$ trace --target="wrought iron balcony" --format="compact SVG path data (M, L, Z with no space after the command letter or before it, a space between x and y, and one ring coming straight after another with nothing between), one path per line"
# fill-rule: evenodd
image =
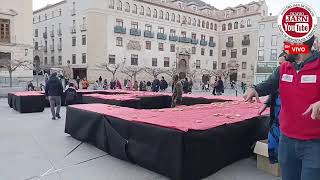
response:
M157 33L157 39L166 40L167 39L167 35L163 33Z
M245 39L247 40L242 40L242 45L245 46L250 45L250 39Z
M154 38L154 33L151 31L144 31L144 37L150 38Z
M179 42L186 43L191 43L191 39L186 37L179 37Z
M70 30L72 34L76 33L76 27L74 26L73 25L70 29Z
M209 42L209 47L215 47L216 45L216 43L212 41L213 42Z
M199 42L199 40L197 39L191 39L191 44L198 44Z
M232 48L234 46L234 42L232 41L228 42L226 42L226 47Z
M77 15L76 14L76 10L75 9L71 9L71 16Z
M114 29L114 33L125 34L126 34L126 28L125 28L121 26L115 26Z
M44 32L43 34L43 38L47 39L48 35L47 36L47 32Z
M80 24L80 31L81 31L84 32L82 31L87 31L87 25L86 24L82 24L81 26Z
M59 29L57 31L58 36L62 36L62 31L63 30Z
M169 37L169 41L178 41L179 40L178 36L174 36L172 35L170 36Z
M62 49L62 44L60 43L59 42L57 46L59 51L63 50Z
M208 45L208 41L202 39L200 42L200 45L203 46L207 46Z
M133 28L131 28L130 31L130 35L135 36L141 36L141 30Z
M50 45L50 50L53 51L54 51L54 45Z

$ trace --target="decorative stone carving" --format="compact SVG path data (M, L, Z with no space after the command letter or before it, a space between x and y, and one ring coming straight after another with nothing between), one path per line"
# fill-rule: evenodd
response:
M130 50L134 50L141 51L141 46L139 41L130 40L127 45L127 49Z

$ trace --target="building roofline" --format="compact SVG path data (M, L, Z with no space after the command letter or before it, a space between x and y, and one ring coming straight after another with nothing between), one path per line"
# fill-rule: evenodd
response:
M63 0L59 2L54 4L49 4L46 6L41 8L34 11L33 10L33 14L36 14L40 12L54 7L65 3L68 1L65 0Z

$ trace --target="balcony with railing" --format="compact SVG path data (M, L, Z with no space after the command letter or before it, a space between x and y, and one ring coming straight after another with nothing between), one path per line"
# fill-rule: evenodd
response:
M208 41L207 41L203 39L200 41L200 45L203 46L207 46L208 45Z
M60 52L62 49L62 44L60 43L58 43L57 48Z
M209 47L215 47L216 45L216 43L212 41L209 42Z
M144 37L149 38L154 38L154 33L151 31L144 31Z
M87 25L86 24L82 24L81 26L80 24L80 31L81 31L84 32L82 31L87 31Z
M76 32L76 28L77 27L73 26L70 28L70 32L73 34L77 33Z
M179 42L186 43L191 43L191 38L183 37L179 37Z
M170 35L169 37L169 41L178 41L179 39L179 37L174 35Z
M54 31L52 31L54 30L50 31L50 37L54 37L55 35L54 36Z
M44 46L43 49L44 52L48 52L48 50L47 46Z
M44 32L43 34L43 38L47 39L48 35L47 36L47 32Z
M131 28L130 31L130 35L135 36L141 36L141 30L133 28Z
M72 16L76 15L76 11L73 7L73 9L71 9L71 16Z
M59 29L57 31L58 36L62 36L62 31L63 30Z
M195 44L195 45L199 43L199 40L198 39L194 39L192 38L191 40L191 44Z
M125 34L126 34L126 28L122 26L115 26L114 29L114 33Z
M230 42L226 42L226 47L232 48L234 46L234 42L232 41L228 41Z
M53 51L54 51L54 45L50 45L50 50Z
M163 33L157 33L157 39L166 40L167 39L167 35Z
M243 41L242 39L242 44L243 46L247 46L250 45L250 39L244 39Z

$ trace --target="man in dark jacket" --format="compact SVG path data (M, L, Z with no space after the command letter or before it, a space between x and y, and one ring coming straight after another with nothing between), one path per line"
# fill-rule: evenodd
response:
M152 91L155 92L159 92L160 84L160 82L158 78L155 78L152 84Z
M167 82L164 78L163 76L160 83L160 89L161 91L165 91L168 87L168 83Z
M61 102L61 98L63 95L63 87L61 81L58 79L57 74L58 73L53 73L47 83L45 90L46 97L49 97L49 99L52 115L52 120L54 120L57 118L61 119L60 114ZM55 106L57 107L55 111Z

